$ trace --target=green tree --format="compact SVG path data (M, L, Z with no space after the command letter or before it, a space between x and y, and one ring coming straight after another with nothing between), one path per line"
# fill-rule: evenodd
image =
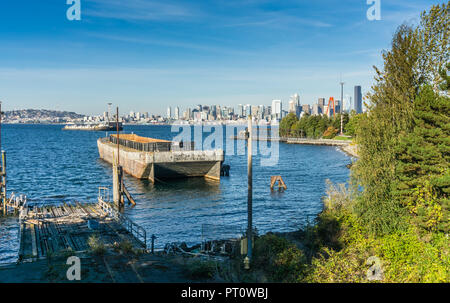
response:
M287 116L282 119L280 123L279 130L280 136L289 136L291 131L292 125L298 121L298 120L297 116L293 113L289 113Z
M449 60L449 45L448 41L450 1L446 4L434 6L429 11L422 14L420 25L414 28L405 24L399 27L393 38L391 50L383 52L384 66L382 70L376 69L376 82L368 96L370 103L368 117L359 120L356 132L359 160L352 170L352 176L364 190L355 207L358 216L371 232L378 234L388 233L403 228L408 221L404 219L407 211L403 202L398 200L398 194L402 189L407 190L414 185L407 179L420 177L420 171L412 156L419 157L421 152L428 153L431 162L441 157L437 152L443 146L448 146L448 141L443 141L441 130L435 128L448 128L448 124L430 126L428 119L432 113L424 108L424 103L431 102L432 97L429 92L422 92L423 85L429 84L436 93L443 82L438 77ZM444 183L449 174L442 171L434 183ZM405 153L399 149L400 144L404 147L407 142L416 144ZM419 135L429 136L428 142L418 145ZM427 126L416 128L420 120L426 121ZM425 95L418 98L419 91ZM415 131L416 135L407 136ZM423 162L423 168L429 165ZM428 188L424 192L431 192ZM434 139L438 141L431 144Z
M358 125L359 121L362 119L368 118L367 117L367 115L363 113L361 114L356 114L355 110L351 112L348 123L345 124L344 131L345 134L352 137L356 135L356 131L359 126Z
M368 95L372 104L367 119L361 120L356 131L358 147L359 161L353 167L353 176L364 189L362 197L354 208L372 233L388 233L402 227L404 212L403 208L392 197L391 191L395 177L395 156L394 149L401 133L405 131L411 126L413 103L418 87L418 80L415 72L418 62L419 51L418 46L418 37L416 31L410 27L402 24L395 34L392 43L392 49L383 53L384 67L382 71L376 68L376 83L372 88L372 93Z
M423 87L414 104L413 120L414 124L413 130L402 137L396 149L396 157L398 161L396 173L398 180L396 191L397 198L409 207L410 212L417 216L423 217L419 224L428 228L438 228L448 233L449 214L450 177L450 98L438 95L429 85ZM429 197L435 196L436 203L430 204L427 209L417 212L418 197L417 190L429 183L429 187L425 187L430 193ZM431 208L440 209L441 217L434 225L427 224Z

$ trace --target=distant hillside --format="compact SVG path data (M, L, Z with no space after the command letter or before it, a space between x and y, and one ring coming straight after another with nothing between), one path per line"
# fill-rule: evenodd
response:
M6 111L3 118L5 123L12 122L22 123L43 122L65 122L80 119L86 116L84 115L75 113L75 112L49 110L24 109L26 110L18 110Z

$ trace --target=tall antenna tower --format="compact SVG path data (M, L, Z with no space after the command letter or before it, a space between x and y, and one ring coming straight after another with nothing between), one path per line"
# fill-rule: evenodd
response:
M341 89L341 94L340 109L341 127L340 131L340 135L343 135L343 109L344 105L343 94L343 90L345 82L342 81L342 75L341 78L341 83L340 81Z
M108 105L108 124L110 122L111 112L111 107L112 103L107 103Z

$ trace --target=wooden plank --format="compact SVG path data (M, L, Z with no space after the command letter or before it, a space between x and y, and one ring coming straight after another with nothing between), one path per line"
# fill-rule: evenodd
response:
M85 209L84 208L78 201L77 203L78 209L83 213L86 215L90 217L90 216L89 212Z
M53 214L53 218L57 217L57 213L56 215L55 211L53 207L49 209L51 210L49 211Z
M71 208L70 209L69 205L67 205L64 201L64 208L68 215L69 213L69 215L73 214L73 212Z
M130 203L135 206L136 204L135 200L133 198L129 192L124 184L122 184L122 188L123 192L127 198Z
M45 248L42 247L41 238L41 234L40 230L42 225L39 221L38 224L35 225L36 241L37 245L38 257L40 257L46 255L46 251Z
M38 256L36 240L36 237L34 224L30 224L32 247L32 256L35 258L39 257Z
M20 226L20 238L19 255L19 259L23 258L24 254L25 244L25 237L26 225L23 223L21 223Z

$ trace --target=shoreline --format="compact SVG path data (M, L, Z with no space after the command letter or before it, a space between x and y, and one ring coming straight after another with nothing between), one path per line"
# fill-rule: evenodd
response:
M357 144L346 144L348 145L344 145L340 146L340 149L349 156L353 158L359 158L359 156L357 152Z

